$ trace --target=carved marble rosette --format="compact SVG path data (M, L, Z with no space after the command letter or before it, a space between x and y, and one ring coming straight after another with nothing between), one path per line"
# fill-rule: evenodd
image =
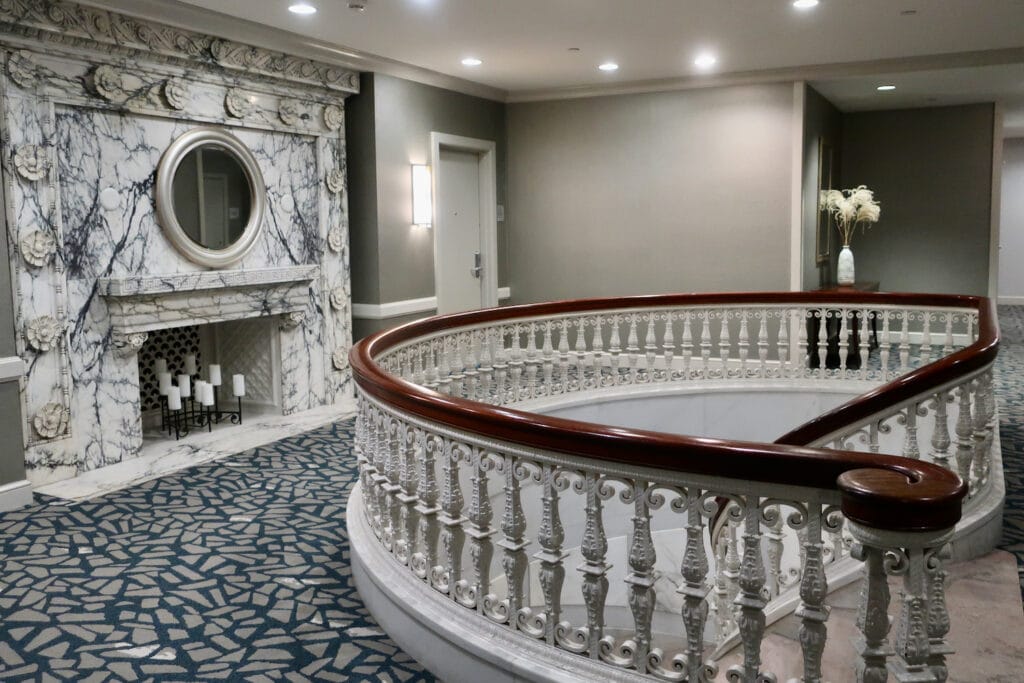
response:
M44 439L53 439L64 434L67 430L70 414L66 407L58 403L51 402L44 405L40 411L33 417L33 426L38 436Z
M29 89L33 88L37 85L39 78L39 69L31 54L26 51L17 51L10 54L8 58L7 67L8 74L15 83L23 88Z
M30 321L25 330L25 337L28 344L32 349L40 353L48 351L56 347L61 331L61 325L57 319L51 316L41 316Z
M20 251L25 261L30 265L36 267L42 267L48 264L56 252L56 240L49 231L34 230L26 234L20 241Z
M323 117L325 126L331 131L338 131L344 124L344 111L341 107L334 105L328 105L324 107Z
M42 145L27 144L16 148L14 154L14 165L20 176L29 181L38 181L45 177L49 169L49 158L48 149Z
M346 178L344 169L337 168L329 171L326 176L325 182L329 191L334 194L338 194L344 190L346 185Z
M335 369L340 371L349 368L348 349L344 348L337 348L332 355L332 363Z
M337 311L344 311L348 306L349 296L345 287L341 286L333 287L329 297L332 308Z
M224 103L227 114L233 118L244 119L253 113L254 107L248 96L243 92L234 88L229 88L226 93Z
M93 92L102 98L112 102L119 101L125 97L125 92L123 76L115 67L103 64L96 67L89 76L88 83Z
M327 243L330 250L336 253L340 253L344 250L345 246L344 232L342 228L338 227L334 227L328 232Z
M190 95L189 88L187 82L179 78L173 78L166 80L162 88L162 92L164 99L169 107L179 111L183 110L188 106Z

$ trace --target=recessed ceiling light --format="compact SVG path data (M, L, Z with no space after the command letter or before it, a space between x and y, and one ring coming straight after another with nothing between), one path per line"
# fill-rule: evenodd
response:
M875 88L879 91L888 91L895 90L897 86L890 84L883 84L885 85L880 85Z
M474 67L482 65L482 60L474 57L468 57L461 60L462 65L469 67Z
M301 2L301 1L293 4L288 8L291 13L302 15L311 15L317 13L317 8L308 2Z
M619 66L617 63L611 62L607 62L599 65L599 69L606 72L612 72L618 70Z
M794 0L792 4L794 8L802 10L810 9L815 7L819 4L819 0Z
M695 58L694 63L698 68L706 69L713 66L717 63L717 59L712 53L701 53Z

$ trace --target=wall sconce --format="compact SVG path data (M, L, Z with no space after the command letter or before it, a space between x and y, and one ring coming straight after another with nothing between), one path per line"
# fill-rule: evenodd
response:
M414 226L431 227L433 216L431 171L429 165L412 164L412 222Z

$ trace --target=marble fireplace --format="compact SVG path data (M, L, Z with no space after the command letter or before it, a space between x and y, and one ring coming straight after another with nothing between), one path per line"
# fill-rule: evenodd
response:
M291 415L345 401L352 394L347 354L351 341L344 99L358 90L358 74L337 67L73 3L17 0L0 5L0 44L5 64L0 79L4 219L13 285L18 352L27 368L21 387L27 477L36 486L137 457L143 440L139 352L150 335L181 327L226 324L268 331L277 344L270 382L281 413ZM161 163L169 147L198 129L227 132L259 170L260 209L251 242L224 263L194 258L169 233L157 200Z

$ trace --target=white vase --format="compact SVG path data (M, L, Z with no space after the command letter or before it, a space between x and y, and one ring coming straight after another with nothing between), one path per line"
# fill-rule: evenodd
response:
M855 283L854 257L849 245L844 245L841 250L838 257L837 278L837 284L841 286L849 286Z

